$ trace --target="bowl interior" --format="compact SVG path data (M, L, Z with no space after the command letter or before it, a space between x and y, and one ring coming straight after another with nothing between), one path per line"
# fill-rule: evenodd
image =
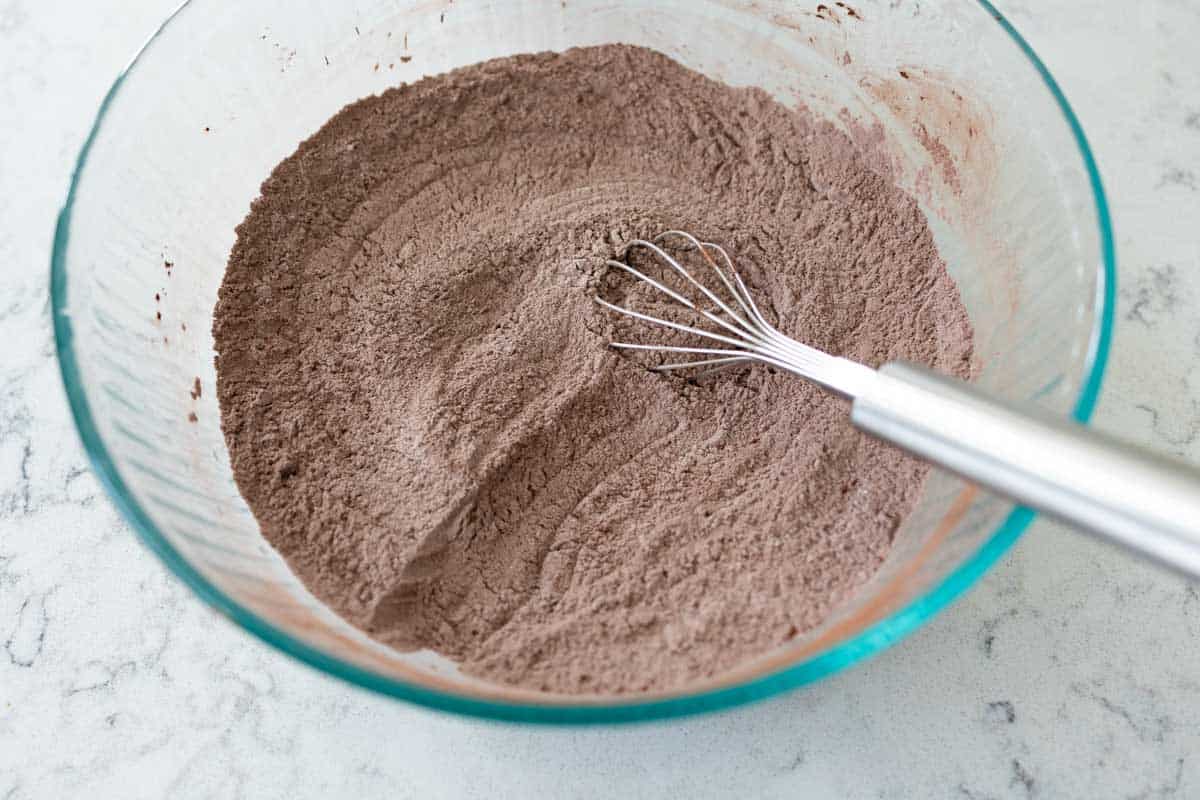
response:
M988 4L966 0L860 0L800 7L786 2L612 2L604 0L497 2L268 2L239 6L192 0L167 21L112 88L88 140L57 230L52 275L55 326L65 383L82 438L108 491L145 540L197 592L252 632L314 665L369 688L435 706L478 715L537 721L609 721L686 713L735 704L821 677L896 641L976 579L1017 536L1032 515L940 473L933 475L882 571L818 631L735 671L668 696L564 697L497 686L472 679L434 653L398 653L376 644L316 602L264 540L232 480L215 398L210 317L235 229L268 172L344 104L393 85L493 57L616 41L649 46L728 84L761 86L786 104L803 104L837 123L922 203L976 329L981 384L1002 397L1035 402L1085 420L1095 399L1106 350L1113 287L1111 234L1095 167L1074 117L1037 58Z

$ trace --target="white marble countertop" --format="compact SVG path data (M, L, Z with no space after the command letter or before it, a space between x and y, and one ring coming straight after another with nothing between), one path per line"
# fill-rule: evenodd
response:
M717 716L621 729L522 729L438 715L351 688L284 657L210 612L139 544L104 497L88 470L70 421L54 363L46 286L51 227L87 124L117 69L174 3L169 0L90 3L1 0L0 5L0 498L0 799L77 797L243 797L808 796L865 798L1200 797L1200 590L1041 519L975 591L897 647L859 668L773 701ZM1194 0L1008 0L999 4L1060 79L1095 147L1113 206L1119 247L1120 297L1115 345L1096 423L1161 449L1200 461L1200 5Z

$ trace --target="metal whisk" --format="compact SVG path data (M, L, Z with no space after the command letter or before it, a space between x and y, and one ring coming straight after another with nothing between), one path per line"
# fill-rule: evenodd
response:
M1186 464L1142 450L1039 409L992 398L974 386L907 363L891 362L876 370L798 342L778 330L763 316L725 248L673 229L650 240L631 240L608 266L626 272L695 314L716 326L716 331L677 322L595 298L600 305L636 320L696 337L705 346L612 342L613 348L682 354L687 359L650 368L657 372L699 369L705 373L751 362L765 363L815 382L852 400L851 422L866 432L1022 504L1119 543L1193 576L1200 576L1200 472ZM627 262L633 250L645 250L713 306L711 311ZM723 288L724 297L701 282L667 250L667 242L697 252Z

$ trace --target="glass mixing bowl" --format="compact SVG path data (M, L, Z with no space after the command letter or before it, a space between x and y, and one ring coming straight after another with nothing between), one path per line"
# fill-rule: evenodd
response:
M106 95L82 152L56 231L52 263L53 320L65 388L85 447L107 492L145 542L199 596L255 635L316 668L384 694L468 715L538 722L606 722L672 716L737 705L821 678L882 650L916 628L979 578L1016 539L1034 515L941 473L933 474L880 573L818 630L729 673L676 692L626 697L565 697L498 686L467 677L434 653L398 653L373 642L316 601L262 538L232 479L215 397L210 316L235 230L270 170L345 103L425 75L508 54L617 42L647 45L728 84L760 86L787 104L803 103L843 127L921 201L976 329L981 385L1002 397L1035 402L1086 422L1096 399L1110 334L1114 291L1113 243L1104 194L1083 131L1055 82L1024 40L986 0L857 0L804 5L764 0L565 0L352 0L264 0L250 5L194 0L178 9L152 37Z

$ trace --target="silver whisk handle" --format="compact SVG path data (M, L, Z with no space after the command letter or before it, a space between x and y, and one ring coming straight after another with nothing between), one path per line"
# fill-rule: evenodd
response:
M1035 408L1020 407L989 397L977 388L909 364L894 362L883 366L853 402L852 419L857 427L1017 502L1141 552L1190 575L1200 577L1200 471L1185 464L1153 454Z

